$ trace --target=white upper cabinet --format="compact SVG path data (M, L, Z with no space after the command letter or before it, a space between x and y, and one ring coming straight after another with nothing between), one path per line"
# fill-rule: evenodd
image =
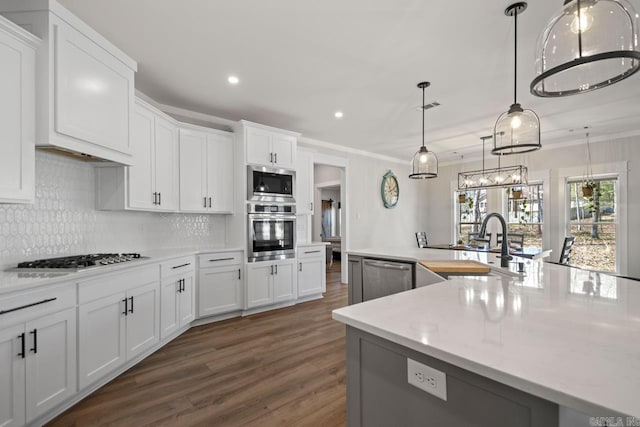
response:
M246 163L284 169L295 170L296 166L296 154L298 133L291 132L245 121L240 121L242 127L246 144Z
M295 196L296 204L296 211L298 215L313 215L313 187L314 183L313 172L313 153L306 150L298 149L297 156L296 183L296 192Z
M98 209L111 210L178 211L178 132L177 123L167 115L141 100L137 98L132 120L132 144L133 164L127 167L119 166L106 166L96 168L97 195L96 200Z
M0 78L0 138L2 149L0 160L0 203L26 203L33 202L35 184L34 180L35 168L35 110L36 94L35 90L36 48L40 42L36 37L4 18L0 17Z
M54 0L43 1L29 0L6 0L0 6L0 11L11 20L28 29L43 40L43 45L38 49L36 145L54 147L124 164L131 164L131 121L134 103L134 77L138 64Z
M193 126L181 125L180 132L179 155L179 185L180 211L187 212L216 213L233 213L234 177L234 142L232 133Z

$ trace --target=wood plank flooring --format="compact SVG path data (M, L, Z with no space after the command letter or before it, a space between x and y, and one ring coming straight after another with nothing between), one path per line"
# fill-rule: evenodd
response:
M327 277L327 291L324 299L242 318L238 318L193 328L53 420L48 426L245 426L344 426L346 422L345 353L345 326L331 319L331 310L347 305L347 286L340 283L340 262L335 262Z

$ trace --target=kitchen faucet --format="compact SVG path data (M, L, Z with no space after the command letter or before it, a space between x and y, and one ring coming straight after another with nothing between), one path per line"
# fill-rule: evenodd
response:
M494 212L487 215L482 223L479 233L479 238L484 238L486 233L486 227L488 222L492 217L496 217L500 221L502 228L502 232L501 261L501 267L509 267L509 261L513 259L513 257L509 255L508 234L507 225L505 220L502 215Z

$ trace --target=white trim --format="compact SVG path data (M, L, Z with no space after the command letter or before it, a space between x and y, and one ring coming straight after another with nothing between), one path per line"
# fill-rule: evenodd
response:
M310 146L325 149L373 158L407 165L412 162L409 160L396 158L394 157L375 153L363 150L328 142L305 137L301 137L298 139L299 143L306 144Z
M592 166L594 177L598 178L603 177L612 177L617 176L618 181L616 197L616 214L617 218L616 229L616 265L617 269L616 273L624 276L628 276L628 260L629 256L628 247L628 203L627 199L628 195L628 161L594 164ZM563 168L558 170L558 187L561 187L558 192L558 203L565 207L558 210L559 220L563 230L568 234L570 230L570 208L570 202L567 187L568 182L576 178L581 177L585 174L584 166L577 167ZM561 247L563 238L564 237L559 235L555 244Z
M239 123L243 126L248 126L265 130L272 132L275 132L292 136L299 137L301 134L297 132L287 130L266 125L245 120L240 120Z
M34 49L36 49L42 44L42 40L36 36L26 30L3 16L0 16L0 30L4 31L19 41L28 45Z
M340 180L330 180L332 181L327 181L319 183L315 183L315 188L318 189L328 187L333 187L342 185Z

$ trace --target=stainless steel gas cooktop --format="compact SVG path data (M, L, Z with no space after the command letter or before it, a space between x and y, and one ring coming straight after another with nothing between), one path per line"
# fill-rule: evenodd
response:
M22 262L15 267L8 270L9 271L33 272L42 271L52 272L56 271L63 272L74 272L116 264L130 262L136 260L145 259L139 253L102 253L100 254L91 254L61 257Z

